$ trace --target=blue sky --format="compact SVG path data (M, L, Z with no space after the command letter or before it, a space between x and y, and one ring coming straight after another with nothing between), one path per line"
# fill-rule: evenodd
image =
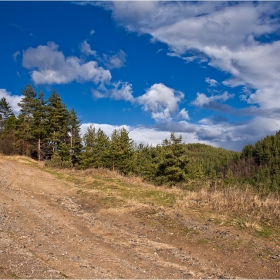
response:
M21 90L28 84L32 84L38 91L42 88L47 98L53 89L56 89L69 109L73 106L82 122L82 133L91 123L102 128L109 136L113 129L125 126L130 132L130 136L137 142L157 144L174 132L181 134L185 143L198 142L234 150L241 150L245 144L252 143L268 134L272 134L280 129L280 2L173 2L144 1L90 2L0 2L0 61L2 70L0 77L0 97L6 97L16 114L19 109L17 105L21 97Z

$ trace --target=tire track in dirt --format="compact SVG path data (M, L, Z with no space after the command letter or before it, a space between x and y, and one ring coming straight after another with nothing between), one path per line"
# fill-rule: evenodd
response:
M78 204L73 201L75 193L69 187L50 175L31 167L23 166L19 164L10 162L6 163L1 162L0 171L2 175L1 182L1 214L4 219L1 225L1 243L2 251L1 266L12 275L23 278L60 278L64 276L72 278L129 278L164 277L169 274L180 276L184 273L193 276L195 275L183 266L161 260L157 261L155 256L147 257L153 246L149 244L141 244L141 238L138 244L147 249L142 252L141 262L137 262L129 257L136 254L128 251L135 251L128 239L135 236L122 229L108 227L109 225L103 222L96 221L93 214L83 212ZM156 261L156 265L151 266L151 261Z
M161 229L155 229L136 217L131 210L120 212L99 208L88 199L77 195L77 189L73 183L60 180L34 166L17 162L0 156L0 222L0 278L7 278L103 278L230 278L247 277L251 275L246 272L246 267L239 260L218 252L210 252L208 247L198 247L185 239L174 239L171 234ZM276 278L277 263L270 267L267 261L263 274L254 273L253 277L269 277L268 271ZM189 226L202 226L189 219L178 216L180 221ZM251 264L264 264L261 262L252 260ZM238 273L238 268L243 269L244 273ZM222 261L228 262L222 266ZM234 268L235 272L231 271L230 267Z

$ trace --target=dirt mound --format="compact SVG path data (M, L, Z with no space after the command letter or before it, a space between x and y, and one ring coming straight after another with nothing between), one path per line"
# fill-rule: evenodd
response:
M199 212L178 207L171 193L146 185L145 194L134 186L128 190L128 183L118 177L111 179L107 175L103 178L101 173L94 177L81 172L47 172L35 162L24 158L0 157L0 278L7 278L174 278L280 278L280 248L276 241L265 238L259 238L245 231L218 225L211 219L205 220ZM118 196L113 190L118 190Z

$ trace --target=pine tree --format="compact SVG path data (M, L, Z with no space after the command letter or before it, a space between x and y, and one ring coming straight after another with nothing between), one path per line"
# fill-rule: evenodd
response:
M31 127L32 133L37 142L37 158L39 162L42 158L42 145L46 144L44 140L45 140L45 138L48 134L49 127L48 123L46 107L45 105L46 103L44 99L44 95L43 92L40 92L39 97L34 100L33 123L32 121Z
M111 136L110 151L111 168L112 170L116 170L116 169L125 174L131 173L132 169L132 164L133 148L133 144L132 139L129 138L129 132L124 128L120 128L122 129L114 130Z
M0 101L0 152L7 155L14 154L15 152L15 136L16 118L12 111L12 110L6 99L3 97Z
M176 137L174 133L171 133L170 140L164 140L163 145L163 155L161 160L158 165L157 172L158 183L167 183L171 185L181 182L185 181L187 178L187 165L189 161L185 153L184 147L182 143L182 136Z
M109 152L110 148L110 141L109 137L105 134L103 130L99 128L96 134L96 165L99 169L99 167L108 168L110 167L110 162L109 164L110 156Z
M96 134L95 127L92 125L90 125L84 135L83 138L84 147L80 155L79 156L80 167L82 168L86 168L95 167L95 152L96 138Z
M4 97L0 99L0 134L4 131L5 127L6 120L13 115L13 112L11 108L6 99Z
M20 108L20 113L18 117L18 126L16 131L16 135L18 139L17 144L19 148L20 153L29 156L31 156L32 150L32 140L34 139L33 130L32 132L33 113L35 109L35 106L37 94L31 85L27 85L23 90L22 93L23 97L21 101L18 105L21 109Z
M47 139L51 148L48 152L49 156L53 155L57 151L60 144L69 142L69 136L68 134L69 130L68 123L69 117L69 113L66 107L62 102L62 100L58 93L54 89L47 101L47 105L46 109L47 111L48 125L49 136L48 134ZM70 152L70 144L69 146L69 154Z
M80 135L80 122L78 118L74 109L72 108L70 112L69 111L68 127L70 138L70 145L72 157L76 158L76 157L81 151L82 146L81 141L82 141Z

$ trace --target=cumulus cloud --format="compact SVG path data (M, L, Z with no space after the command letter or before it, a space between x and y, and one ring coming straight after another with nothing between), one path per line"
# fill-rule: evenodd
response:
M223 94L219 95L214 95L210 97L208 97L203 93L197 93L197 95L196 99L191 103L196 106L203 107L204 105L208 105L210 103L214 101L220 100L221 101L225 101L229 99L234 97L234 94L229 94L226 90Z
M221 103L234 96L226 92L208 97L203 93L198 93L192 104L202 108L206 108L236 116L250 116L251 120L237 124L211 118L206 118L196 125L196 132L198 139L210 139L214 143L220 143L224 147L235 144L235 148L249 141L253 142L261 137L274 132L278 129L280 102L280 61L276 58L280 57L280 43L279 36L280 24L279 17L280 7L277 2L247 2L200 1L196 2L180 1L117 1L113 2L93 3L113 12L112 16L116 22L128 30L142 34L150 34L152 43L158 41L166 44L169 48L168 55L182 58L189 63L203 63L222 71L229 77L222 83L229 87L243 86L243 90L240 94L240 98L247 107L237 108ZM155 99L146 93L141 100L144 110L151 113L153 118L157 120L165 120L162 124L168 126L165 122L171 120L171 112L168 105L150 105L146 105L147 101ZM205 81L212 87L217 86L217 81L208 77Z
M113 99L118 100L126 100L132 102L134 101L134 98L132 94L132 85L127 82L123 82L119 81L114 83L113 84L113 88L111 91L110 97Z
M178 103L184 98L184 94L180 91L176 91L160 83L161 84L155 84L148 89L145 94L137 98L137 102L141 105L144 111L151 113L152 118L158 121L170 121L175 114L177 113L179 108Z
M87 129L90 125L94 125L96 129L100 128L110 137L114 129L119 129L124 128L129 131L129 136L133 139L135 143L139 144L141 143L155 146L162 143L164 139L170 139L170 131L166 130L161 130L157 128L145 127L146 126L135 127L124 125L115 125L105 124L89 123L85 123L81 125L81 134L83 135ZM184 142L189 143L195 143L199 142L201 143L210 144L210 142L202 140L198 140L194 133L187 132L176 133L181 134Z
M101 85L96 89L91 89L92 94L95 99L104 98L110 98L116 100L124 100L132 102L134 102L134 98L132 94L133 92L131 83L119 81L106 86L105 85Z
M24 96L14 95L13 95L5 89L0 89L0 99L4 97L7 101L11 107L11 108L16 115L19 114L20 110L18 104L21 100L23 97Z
M212 87L214 87L218 85L218 82L214 79L212 79L208 77L204 80Z
M80 46L81 52L87 56L90 55L96 56L96 51L91 49L90 45L88 43L86 39Z
M173 2L160 2L156 1L152 2L117 1L112 3L102 3L104 7L112 11L112 15L115 20L129 30L152 35L152 41L159 41L167 44L170 50L169 55L177 56L189 62L202 60L211 66L230 74L231 78L223 82L225 85L233 87L241 85L254 89L254 93L247 99L250 104L254 103L267 108L275 106L275 102L280 103L280 87L279 83L280 69L280 63L276 58L280 56L280 42L273 34L279 32L280 27L279 14L280 7L277 2L240 2L236 3L222 2ZM265 41L260 38L266 37Z
M58 45L53 42L48 42L47 46L40 45L36 48L29 48L23 52L23 59L22 63L24 67L31 70L31 77L35 84L65 84L73 81L82 82L86 82L90 81L96 84L109 82L111 78L111 74L110 71L98 66L98 62L94 61L85 62L74 56L65 57L61 51L58 51Z
M110 98L116 100L123 100L128 101L136 105L140 105L145 112L151 113L151 117L157 122L169 122L174 118L178 118L188 120L189 118L188 111L184 108L179 111L179 103L184 99L184 94L181 92L168 87L163 84L156 84L152 85L149 89L147 89L146 93L134 99L132 85L127 82L118 81L106 86L102 85L95 89L91 89L93 97L96 99L103 98Z
M183 119L189 120L190 119L188 114L188 110L187 112L185 108L184 108L179 112L178 117L179 117Z
M108 69L120 68L124 66L126 61L126 53L122 50L121 50L116 54L111 56L104 54L103 56L105 64Z
M96 99L108 98L108 94L107 94L103 92L103 94L100 90L94 89L92 88L91 90L92 96L95 100Z
M20 54L19 50L18 52L17 50L12 56L14 61L16 62L17 60L17 58Z
M174 121L160 122L153 127L147 127L143 126L139 127L134 127L126 125L93 124L97 129L100 128L109 136L111 135L114 129L126 128L129 132L130 137L137 143L141 143L155 145L162 143L162 140L169 139L171 131L182 136L185 143L202 143L218 147L240 151L244 145L255 142L264 137L272 131L274 131L275 127L280 128L280 120L272 120L265 117L257 117L250 120L237 123L231 123L223 117L215 117L202 119L197 123L190 123L187 121L172 122ZM84 123L81 127L81 133L84 134L91 123Z

